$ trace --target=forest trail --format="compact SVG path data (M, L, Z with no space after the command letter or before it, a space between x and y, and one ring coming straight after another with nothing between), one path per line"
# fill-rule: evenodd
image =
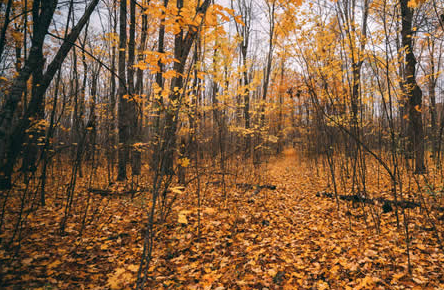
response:
M225 207L218 188L209 189L203 203L201 239L199 243L185 242L196 233L197 210L187 197L175 211L187 216L187 224L168 234L169 240L158 249L164 252L160 256L158 268L153 269L153 287L197 289L427 289L443 289L443 274L444 256L442 251L427 243L429 236L414 237L411 258L414 265L412 277L408 275L403 232L397 231L393 213L383 216L381 232L377 233L367 208L366 221L360 208L342 201L339 213L334 199L317 197L316 193L327 187L326 177L316 175L314 165L298 159L294 151L288 149L282 157L272 160L263 174L262 183L276 185L276 190L265 189L256 194L253 190L241 191L231 188L228 192Z
M401 289L444 289L443 277L444 253L435 246L432 235L417 230L420 224L415 218L415 209L411 213L411 260L413 267L412 277L408 275L406 251L403 230L397 230L393 212L381 215L381 233L376 232L369 208L353 207L351 202L341 200L339 213L334 199L317 196L318 192L326 188L327 178L317 174L313 164L298 159L293 151L285 151L282 157L274 159L261 170L262 184L276 184L276 190L264 189L258 191L228 185L225 198L221 186L208 183L201 193L202 199L200 227L200 239L198 239L198 211L194 186L190 186L178 198L167 221L158 228L147 289ZM8 268L3 270L3 285L28 286L32 289L129 289L134 285L140 255L146 206L144 194L133 199L123 196L102 198L93 196L92 208L97 209L96 219L86 227L82 237L78 237L79 221L68 224L66 236L59 236L56 224L61 218L61 211L57 211L50 205L45 209L40 209L29 218L32 231L26 233L19 258Z
M202 290L273 289L444 289L444 57L444 0L400 0L390 1L352 0L81 0L0 0L0 289L95 289L99 290L190 289Z

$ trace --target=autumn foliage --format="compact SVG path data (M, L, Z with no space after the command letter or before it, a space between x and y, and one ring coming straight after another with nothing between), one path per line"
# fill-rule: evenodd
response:
M0 0L0 288L10 289L444 289L444 202L443 139L444 135L443 62L444 1L438 0L324 0L320 1L280 0L89 0L85 1L31 0Z

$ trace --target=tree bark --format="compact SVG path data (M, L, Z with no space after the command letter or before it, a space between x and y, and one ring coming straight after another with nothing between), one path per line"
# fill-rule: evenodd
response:
M5 17L4 21L0 34L0 60L4 50L4 46L6 41L6 32L10 22L10 14L12 6L12 0L8 0L8 1L5 12Z
M119 103L118 108L118 145L119 149L118 156L118 173L117 180L121 181L125 180L127 176L126 167L128 161L129 153L128 147L129 143L128 137L129 137L128 131L129 127L128 112L128 102L126 82L126 59L127 37L126 32L127 10L127 5L126 1L120 1L119 22L119 44L118 67L119 84L118 91L118 99Z
M408 0L400 0L401 7L402 27L401 31L402 45L404 50L405 60L405 77L403 85L408 101L409 123L409 141L412 145L415 161L415 173L420 174L425 173L426 170L424 162L424 138L421 109L422 105L422 92L416 81L416 65L417 61L413 52L413 32L412 28L413 16L413 9L408 6Z

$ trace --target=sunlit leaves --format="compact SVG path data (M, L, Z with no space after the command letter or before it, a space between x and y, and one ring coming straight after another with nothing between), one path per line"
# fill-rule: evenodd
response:
M110 288L114 290L121 289L128 285L134 281L135 277L131 270L129 269L121 268L117 268L114 272L108 276L108 284L107 284ZM130 269L134 270L137 269L133 267Z
M409 0L408 3L408 7L412 8L416 8L417 7L421 4L427 1L428 0Z

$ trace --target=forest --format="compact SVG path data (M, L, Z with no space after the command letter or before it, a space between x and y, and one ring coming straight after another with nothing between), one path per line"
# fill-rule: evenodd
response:
M444 289L444 0L0 0L0 289L215 289Z

